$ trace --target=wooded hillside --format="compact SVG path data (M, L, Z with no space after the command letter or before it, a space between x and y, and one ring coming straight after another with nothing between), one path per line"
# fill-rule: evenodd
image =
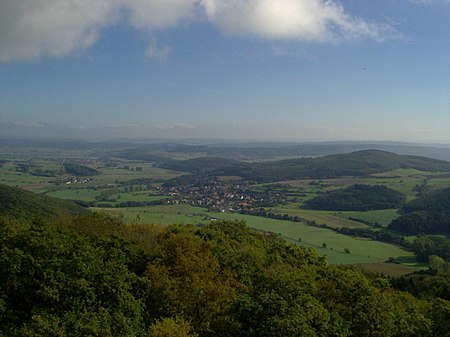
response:
M415 234L426 233L424 234L443 233L450 233L450 188L434 191L424 195L408 203L401 208L403 215L396 219L389 225L391 229L407 233Z
M398 192L381 185L366 185L356 184L343 189L336 190L327 192L307 201L304 208L322 210L348 211L361 211L397 208L401 207L405 201L405 196Z
M388 279L381 277L369 278L356 269L327 265L325 261L310 250L294 245L288 245L277 236L259 234L249 229L245 224L236 222L218 222L203 228L184 226L163 227L147 225L124 226L115 220L99 215L77 216L60 224L37 223L23 223L21 229L13 228L2 222L0 228L0 261L2 268L0 279L0 335L15 336L247 336L448 336L450 303L441 299L417 300L413 296L391 289Z
M172 160L168 159L157 162L159 166L168 169L191 173L197 175L224 176L238 176L252 181L263 182L278 181L296 179L317 179L334 178L348 176L363 176L403 168L427 171L450 171L450 163L424 157L400 155L388 152L375 150L366 150L346 154L342 154L312 158L307 158L251 163L221 158L207 157L184 160ZM134 159L146 159L138 155Z

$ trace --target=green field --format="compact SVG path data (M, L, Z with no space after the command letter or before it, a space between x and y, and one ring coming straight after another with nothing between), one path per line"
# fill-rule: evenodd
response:
M98 184L111 184L117 182L121 182L128 181L132 179L146 178L150 178L154 180L164 180L176 177L181 175L183 173L163 169L154 167L150 164L144 163L133 163L133 165L122 161L123 166L124 164L136 167L141 167L143 171L140 171L125 169L123 167L109 168L104 167L98 168L101 172L100 176L95 177L95 182Z
M386 227L391 221L399 216L397 209L388 209L386 210L379 210L359 212L357 211L348 211L335 213L337 216L345 218L353 218L358 219L374 224L378 223L384 227Z
M353 228L368 228L368 225L355 221L349 220L341 216L341 214L337 212L331 211L324 211L308 210L300 209L298 204L288 204L280 207L272 208L270 211L274 213L281 214L287 214L290 216L298 216L309 221L313 221L317 224L324 224L331 227L338 228L342 227Z
M397 169L389 171L381 173L375 174L371 176L382 177L403 177L418 176L422 176L424 177L433 173L427 172L426 172L414 169Z
M75 188L71 189L63 189L46 193L49 196L63 199L76 200L89 201L87 202L93 201L100 195L102 191L101 190L97 190L82 188Z
M33 189L33 187L42 186L48 186L51 179L48 177L34 176L30 174L18 172L16 170L16 165L12 163L7 163L0 167L0 183L12 186L28 187L28 189Z
M398 258L412 258L413 254L393 245L370 240L363 240L335 233L334 231L327 229L309 226L302 223L264 218L254 216L225 213L207 213L212 216L226 220L245 220L250 227L263 231L268 231L280 235L287 240L301 245L315 249L319 254L327 256L327 260L331 263L344 264L348 264L378 262L385 262L389 257ZM343 252L346 248L350 250L350 254ZM327 248L322 247L323 242L327 244Z
M151 191L143 191L139 192L127 192L129 193L122 192L117 194L111 195L110 199L114 199L118 202L122 202L133 201L139 202L152 201L159 200L167 198L167 196L154 195Z
M306 225L302 223L271 219L247 215L228 213L207 212L202 208L185 205L166 205L162 206L155 206L131 208L125 208L101 209L122 218L127 222L134 222L160 224L165 225L177 223L182 224L192 224L209 223L208 217L226 220L243 220L251 227L261 231L267 231L280 235L288 241L316 250L321 255L326 255L328 262L342 264L371 263L384 262L391 257L396 258L411 259L414 255L396 246L371 240L363 240L335 233L331 230ZM327 247L323 248L323 243L327 243ZM346 253L344 249L348 249L351 253Z

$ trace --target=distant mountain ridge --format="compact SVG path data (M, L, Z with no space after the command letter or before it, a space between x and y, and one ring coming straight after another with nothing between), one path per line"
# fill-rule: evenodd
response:
M240 146L220 145L199 145L171 144L165 147L167 152L194 153L203 153L208 156L212 156L224 158L244 160L255 160L285 157L300 157L323 156L337 154L341 154L372 149L377 150L391 152L404 155L415 155L428 157L441 160L450 160L450 145L445 146L402 143L380 142L319 142L317 143L287 144L268 143L266 144L244 144Z
M135 151L135 155L151 154L157 156L163 152L170 156L179 153L194 156L198 155L241 160L270 160L291 157L306 157L348 153L357 151L373 149L391 152L406 155L418 155L443 160L450 160L450 144L428 144L376 141L340 141L318 142L261 142L197 139L179 139L175 140L161 139L144 139L120 138L99 141L85 136L77 137L63 128L51 128L43 126L21 126L22 132L13 137L12 132L20 126L12 124L0 122L0 146L12 148L23 147L37 148L44 147L66 149L101 149L118 150L129 149L121 154L131 151ZM38 136L33 133L37 129L43 129L42 135Z

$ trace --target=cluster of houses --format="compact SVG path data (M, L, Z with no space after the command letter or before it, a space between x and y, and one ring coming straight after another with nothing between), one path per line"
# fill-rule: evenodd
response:
M84 177L70 177L65 183L66 185L75 184L84 184L93 181L93 179L92 178Z
M208 208L208 210L222 212L236 212L252 210L256 208L278 204L286 202L285 197L277 193L272 193L261 191L257 191L250 189L248 185L242 182L237 183L231 182L225 182L214 180L204 182L170 187L160 187L160 193L171 196L167 203L179 204L181 203Z

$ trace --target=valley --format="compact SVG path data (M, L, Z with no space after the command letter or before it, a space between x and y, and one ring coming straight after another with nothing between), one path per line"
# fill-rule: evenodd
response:
M181 146L177 148L178 159L163 157L161 149L144 153L132 148L93 145L88 149L45 147L2 148L0 183L34 192L46 196L70 200L97 212L104 212L132 224L190 224L201 226L220 220L239 220L264 233L272 233L296 244L314 249L319 254L325 256L330 263L347 264L378 264L381 271L388 260L393 268L422 268L427 265L416 259L413 252L398 243L414 240L415 234L406 235L388 229L388 225L399 216L400 204L394 207L387 205L371 209L370 203L363 210L349 209L312 209L306 206L318 197L332 196L353 186L376 186L383 193L389 190L405 197L401 203L410 201L427 191L440 190L450 187L450 162L412 156L403 156L379 150L362 151L328 156L258 162L212 157L197 157L198 153L184 152Z

